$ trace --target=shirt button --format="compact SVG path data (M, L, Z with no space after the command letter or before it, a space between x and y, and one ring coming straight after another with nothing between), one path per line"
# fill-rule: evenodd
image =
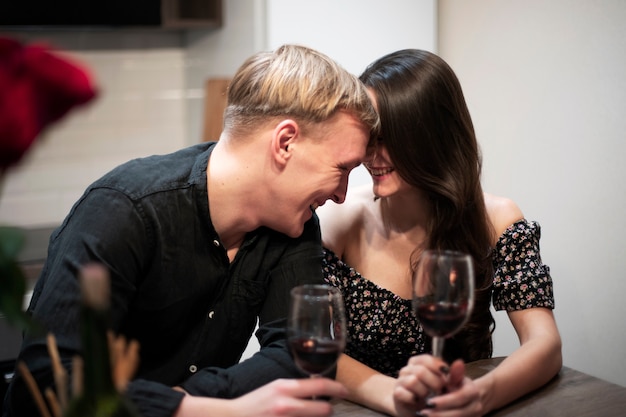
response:
M189 366L189 370L191 373L195 373L197 370L197 366L195 365L191 365Z
M208 314L208 318L211 319L214 317L214 311L210 311Z
M220 246L220 242L216 239L214 240L213 241L214 246L218 247Z

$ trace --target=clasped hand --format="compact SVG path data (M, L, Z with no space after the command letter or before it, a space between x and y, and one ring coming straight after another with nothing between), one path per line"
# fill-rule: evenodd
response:
M429 355L419 355L411 358L406 366L400 370L393 396L397 417L419 416L474 417L483 416L483 409L478 389L475 383L469 378L465 376L465 363L461 360L457 360L449 366L442 360Z

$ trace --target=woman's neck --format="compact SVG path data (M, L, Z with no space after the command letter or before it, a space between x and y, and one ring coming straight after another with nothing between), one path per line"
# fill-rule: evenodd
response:
M414 191L401 193L389 197L381 198L376 201L379 207L380 215L384 229L390 236L399 234L402 235L415 235L423 242L429 224L431 208L423 192L415 189Z

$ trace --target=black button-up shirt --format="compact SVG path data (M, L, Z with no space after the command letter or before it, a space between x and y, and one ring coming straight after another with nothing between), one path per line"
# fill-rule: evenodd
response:
M264 227L247 234L234 260L230 262L211 221L208 205L206 169L213 145L204 143L167 155L137 159L118 167L91 185L51 237L47 262L36 285L29 310L37 320L56 336L64 365L71 368L71 357L80 351L79 324L79 291L76 274L81 265L91 261L101 262L110 269L112 286L111 311L114 330L140 342L140 367L134 381L129 385L128 394L144 416L169 416L178 406L183 395L168 386L181 385L192 394L231 398L241 395L279 377L303 376L295 367L286 348L284 331L291 287L304 283L321 283L321 249L319 225L315 214L305 226L302 236L294 239ZM52 384L51 369L43 335L27 335L20 355L43 387ZM12 416L33 415L21 407L32 407L32 401L17 377L11 389ZM237 364L259 319L261 351L248 360Z

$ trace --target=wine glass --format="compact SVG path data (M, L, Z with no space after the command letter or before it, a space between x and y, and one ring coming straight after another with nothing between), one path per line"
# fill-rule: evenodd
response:
M413 310L420 322L425 333L432 337L432 355L441 358L445 339L450 337L460 330L469 317L473 308L474 298L474 269L472 257L465 253L449 250L427 250L422 253L413 277Z
M287 331L288 335L288 344L296 365L303 371L313 377L318 377L333 368L345 347L346 339L346 324L343 300L341 294L337 288L327 285L302 285L292 289Z

